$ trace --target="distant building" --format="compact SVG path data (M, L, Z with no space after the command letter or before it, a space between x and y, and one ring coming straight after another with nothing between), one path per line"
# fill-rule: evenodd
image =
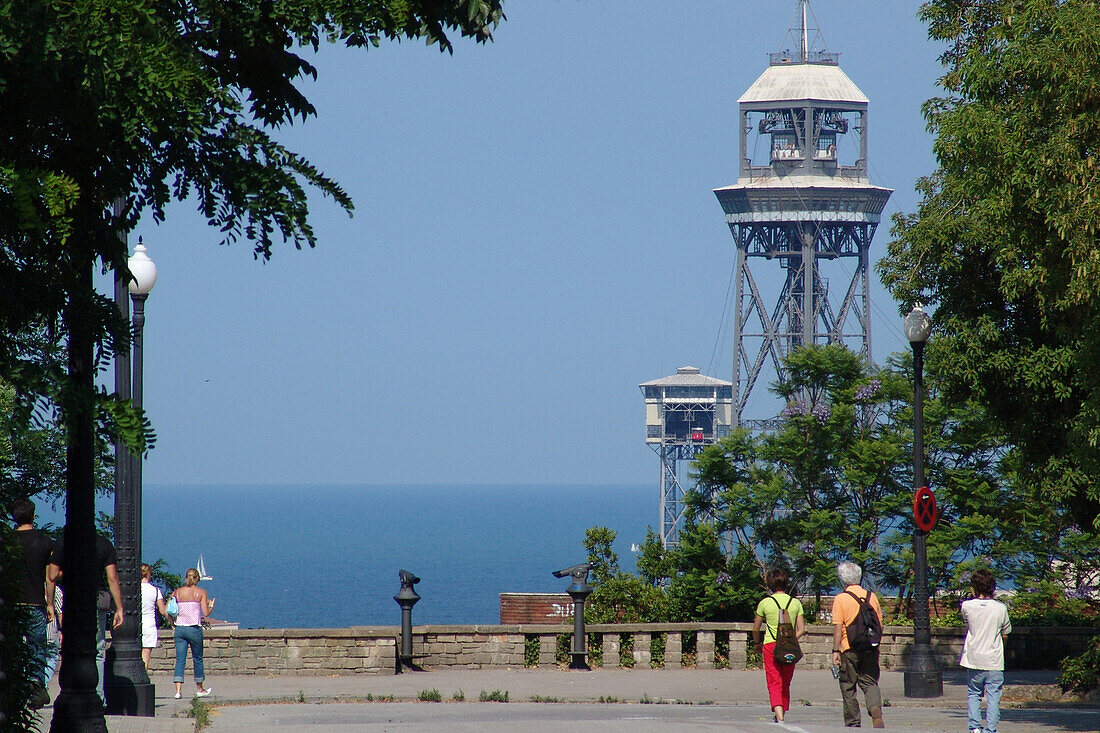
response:
M660 457L659 530L662 546L677 545L684 506L683 502L684 487L688 485L685 468L705 447L728 435L733 417L732 386L730 382L703 375L697 367L685 366L678 369L676 374L640 384L644 396L646 411L646 441Z

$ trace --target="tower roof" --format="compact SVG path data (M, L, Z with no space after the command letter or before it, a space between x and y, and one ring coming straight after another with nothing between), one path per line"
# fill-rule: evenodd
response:
M697 367L685 366L677 369L677 374L646 382L639 385L640 387L655 386L709 386L713 387L726 386L731 386L732 382L722 380L701 374Z
M777 64L768 67L739 99L739 104L790 101L816 101L867 104L869 100L863 93L838 66L830 64L799 63L795 64Z

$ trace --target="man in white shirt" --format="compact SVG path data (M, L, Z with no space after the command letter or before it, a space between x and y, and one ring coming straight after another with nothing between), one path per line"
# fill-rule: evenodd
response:
M971 733L996 733L1000 715L999 705L1004 679L1004 638L1012 629L1006 606L993 598L995 583L993 574L987 568L973 571L971 582L975 597L961 604L961 614L967 628L960 664L968 672L968 727ZM981 699L984 693L986 700L986 715L984 728L981 713Z

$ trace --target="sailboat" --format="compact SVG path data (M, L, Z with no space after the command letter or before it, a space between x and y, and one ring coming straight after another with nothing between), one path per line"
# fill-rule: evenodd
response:
M212 577L208 575L206 571L202 554L200 552L200 556L197 563L196 569L199 575L200 581L208 581L212 580Z

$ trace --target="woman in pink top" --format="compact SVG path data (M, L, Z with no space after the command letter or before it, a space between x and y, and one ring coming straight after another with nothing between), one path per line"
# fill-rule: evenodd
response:
M193 660L197 697L205 697L211 693L211 688L204 688L203 643L202 620L211 614L214 606L215 599L207 597L206 591L198 587L199 573L195 568L186 570L184 586L175 590L171 596L176 599L179 611L175 621L174 637L176 653L176 661L173 680L176 687L175 699L181 699L187 651L190 646Z

